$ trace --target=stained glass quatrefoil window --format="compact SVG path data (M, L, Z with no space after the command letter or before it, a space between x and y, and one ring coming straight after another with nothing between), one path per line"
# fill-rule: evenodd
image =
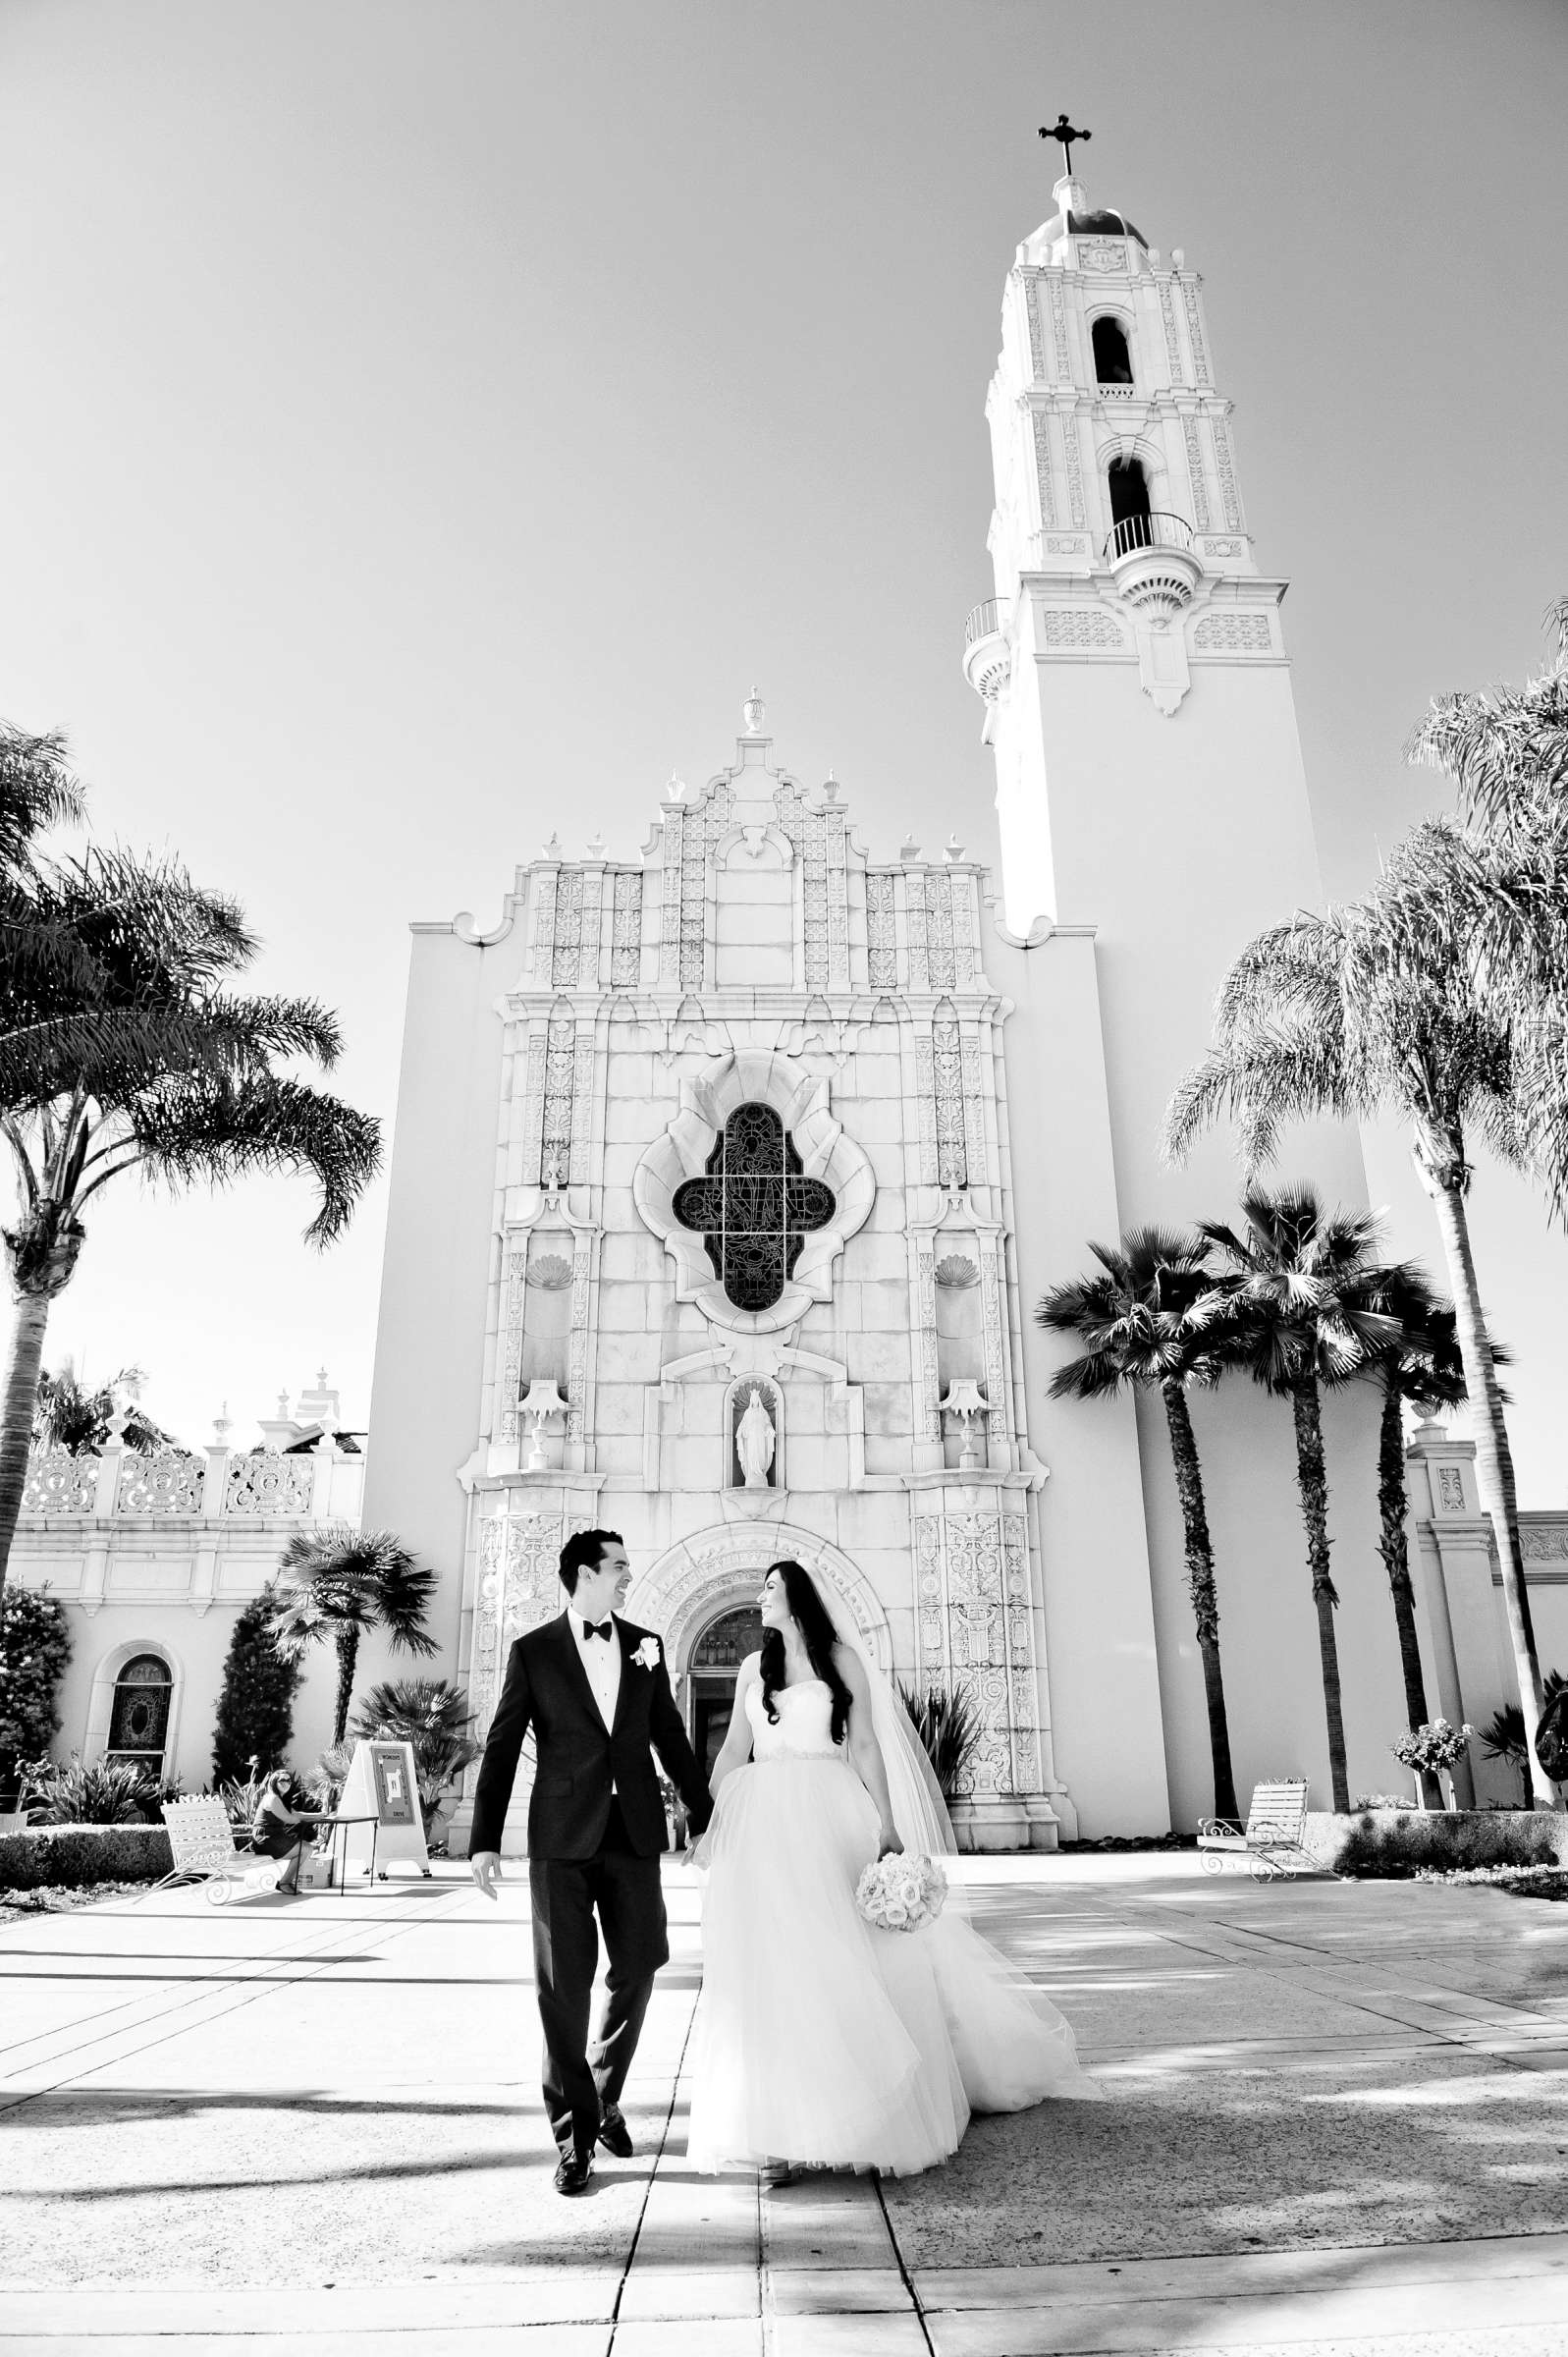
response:
M709 1259L730 1302L744 1311L766 1311L779 1301L808 1234L827 1227L835 1215L838 1200L826 1182L805 1177L801 1158L776 1111L764 1104L748 1101L730 1112L700 1178L687 1179L674 1190L673 1212L680 1227L701 1233Z

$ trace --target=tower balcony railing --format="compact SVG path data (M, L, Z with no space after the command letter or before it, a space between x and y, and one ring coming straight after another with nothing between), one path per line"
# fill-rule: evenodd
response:
M980 640L998 634L1001 630L1000 601L993 598L981 602L972 609L966 621L964 638L966 652Z
M1166 512L1130 515L1113 526L1103 547L1103 561L1113 564L1143 549L1175 549L1190 553L1194 545L1193 527L1182 517Z

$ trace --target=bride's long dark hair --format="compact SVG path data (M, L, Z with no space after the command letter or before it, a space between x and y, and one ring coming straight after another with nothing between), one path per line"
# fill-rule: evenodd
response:
M809 1572L797 1562L785 1558L771 1564L765 1576L776 1575L784 1589L789 1613L800 1631L813 1672L829 1686L832 1696L832 1740L837 1744L844 1739L852 1697L833 1656L837 1638L833 1620ZM762 1700L770 1724L779 1723L773 1695L786 1683L784 1634L778 1627L765 1630L761 1654Z

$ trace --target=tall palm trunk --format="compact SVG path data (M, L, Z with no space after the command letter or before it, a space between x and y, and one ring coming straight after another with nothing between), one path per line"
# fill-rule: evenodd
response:
M1238 1818L1220 1657L1217 1585L1199 1455L1183 1384L1171 1375L1161 1386L1166 1413L1177 1491L1182 1513L1189 1589L1204 1674L1214 1783L1215 1817L1233 1821Z
M46 1202L29 1210L16 1228L3 1235L15 1315L0 1363L0 1594L3 1589L24 1496L36 1405L44 1337L52 1300L70 1280L83 1239L80 1227L54 1203Z
M338 1665L333 1742L334 1748L342 1745L345 1740L349 1714L351 1702L360 1630L353 1620L340 1620L334 1636Z
M1537 1806L1555 1808L1556 1796L1536 1756L1533 1738L1542 1711L1542 1689L1519 1533L1514 1472L1494 1361L1480 1303L1464 1196L1468 1172L1456 1142L1423 1134L1413 1159L1434 1208L1446 1258L1476 1452L1477 1484L1482 1509L1489 1516L1500 1568L1505 1612L1521 1709L1525 1720L1527 1779Z
M1386 1380L1379 1426L1379 1548L1387 1572L1398 1637L1408 1726L1414 1730L1426 1723L1428 1709L1415 1615L1414 1592L1409 1566L1402 1396L1396 1380ZM1429 1809L1442 1807L1441 1789L1434 1772L1421 1771L1421 1790Z
M1335 1811L1348 1812L1349 1800L1346 1750L1334 1617L1337 1597L1330 1573L1326 1511L1327 1488L1317 1377L1309 1373L1295 1383L1291 1395L1296 1444L1298 1485L1308 1544L1308 1558L1317 1614L1333 1804Z

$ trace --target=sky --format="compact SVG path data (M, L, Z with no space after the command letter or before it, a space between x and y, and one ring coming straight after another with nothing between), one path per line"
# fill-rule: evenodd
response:
M989 590L990 454L983 408L1013 247L1049 214L1058 152L1035 137L1064 107L1094 137L1075 157L1089 191L1203 273L1217 383L1234 401L1238 473L1263 569L1291 578L1284 618L1326 891L1348 896L1443 789L1400 750L1431 695L1537 668L1547 600L1568 589L1560 435L1568 320L1557 292L1567 224L1568 14L1546 0L1044 5L1038 0L640 0L567 8L518 0L0 0L0 715L27 729L66 728L99 835L182 856L200 880L237 892L265 946L252 978L336 1007L349 1042L333 1085L392 1125L411 920L468 910L492 922L514 868L551 834L635 850L672 771L698 785L731 758L744 694L761 685L779 759L812 784L836 769L863 839L885 855L907 834L995 855L994 777L960 663L963 617ZM367 1415L385 1200L379 1187L337 1248L308 1251L304 1187L279 1179L173 1203L129 1189L101 1201L46 1347L99 1377L140 1363L148 1411L194 1444L226 1401L240 1440L326 1365L351 1424ZM1563 1326L1568 1245L1524 1184L1482 1165L1473 1197L1477 1257L1492 1326L1515 1349L1513 1428L1523 1504L1565 1505ZM1394 1251L1439 1261L1436 1233L1397 1133L1368 1135L1369 1178Z

